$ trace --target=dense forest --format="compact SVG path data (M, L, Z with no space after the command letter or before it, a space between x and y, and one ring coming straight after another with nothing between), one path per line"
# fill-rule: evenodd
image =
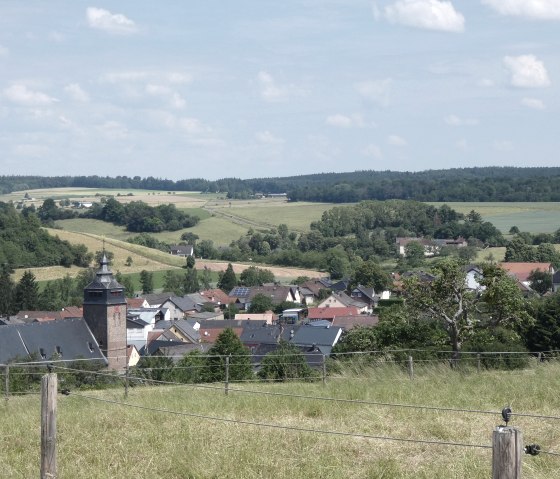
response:
M121 176L114 177L86 176L70 177L0 176L0 194L37 188L77 187L136 189L148 189L166 191L181 191L222 192L232 198L249 198L256 194L286 193L291 201L354 202L365 200L412 199L419 201L560 201L560 167L538 168L492 167L430 170L420 172L360 171L344 173L326 173L279 178L264 178L250 179L226 178L213 181L198 178L174 181L166 179L150 177L145 178Z
M0 265L10 268L18 268L37 267L57 265L68 266L75 265L83 267L88 266L91 260L92 256L84 245L73 245L50 235L42 228L40 219L32 208L23 208L20 214L12 204L0 202Z

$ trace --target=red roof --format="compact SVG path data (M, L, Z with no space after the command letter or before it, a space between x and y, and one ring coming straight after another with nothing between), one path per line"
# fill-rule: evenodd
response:
M208 299L209 302L213 302L222 304L226 304L235 303L236 299L237 298L231 297L220 289L208 289L200 292L201 295Z
M532 271L538 270L540 271L554 273L554 269L551 263L540 263L518 262L505 262L500 264L501 267L520 281L527 281Z
M359 315L355 316L342 316L334 318L332 322L333 326L341 327L345 330L349 330L358 326L375 326L378 324L379 320L378 316L370 315Z
M341 316L353 316L360 315L358 308L354 307L337 307L319 308L316 307L308 309L308 319L313 320L328 319L332 319Z
M145 299L141 297L137 297L135 298L128 298L126 299L128 307L134 309L142 308L144 303Z
M223 332L228 327L220 328L203 328L201 327L199 331L200 337L202 343L215 343L219 334ZM231 328L238 338L241 336L243 329L241 326L240 328L234 327L236 328Z

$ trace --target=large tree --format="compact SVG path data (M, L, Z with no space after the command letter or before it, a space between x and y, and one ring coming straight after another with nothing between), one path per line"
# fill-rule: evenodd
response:
M476 327L493 327L511 325L526 318L523 299L519 290L507 275L494 266L486 267L483 272L484 276L480 288L474 290L467 287L466 272L463 264L453 258L446 258L431 270L435 277L432 281L422 281L416 276L406 279L404 283L404 292L408 305L430 318L439 321L447 333L454 359L459 359L461 349L464 342Z
M213 346L209 349L207 362L208 366L207 376L207 380L212 382L225 380L226 362L226 357L229 357L229 379L233 381L238 380L251 379L253 376L249 350L244 346L231 328L227 328L219 334Z
M0 268L0 316L4 316L9 315L13 313L13 298L15 290L15 285L10 275L11 272L9 267L6 265L2 265Z
M39 290L35 276L31 271L25 271L22 277L16 286L15 291L15 309L20 310L36 310L39 305Z
M218 282L218 287L222 290L227 293L237 285L237 278L234 271L231 263L229 263L227 269L222 273Z
M284 381L296 379L303 379L313 377L313 371L307 363L304 355L297 347L281 339L278 348L265 356L262 360L260 369L258 375L261 379L277 381Z
M373 287L376 292L385 290L390 286L391 282L390 275L381 268L379 264L371 260L369 260L362 263L356 268L352 277L351 284L355 286L359 284L366 287Z

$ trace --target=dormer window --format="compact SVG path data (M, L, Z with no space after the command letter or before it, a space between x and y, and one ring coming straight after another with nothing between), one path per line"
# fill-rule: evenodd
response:
M42 359L46 359L46 354L44 348L40 348L39 352Z
M60 346L56 346L55 350L57 355L61 357L62 357L62 350Z
M87 344L90 351L90 352L94 352L94 347L92 342L88 342Z

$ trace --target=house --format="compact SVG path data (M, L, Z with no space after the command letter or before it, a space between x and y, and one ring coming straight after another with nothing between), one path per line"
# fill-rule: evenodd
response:
M200 295L207 299L208 302L215 303L223 309L230 304L235 303L236 299L235 297L230 296L219 289L209 289L200 292Z
M31 311L23 310L18 312L14 317L16 319L26 323L38 321L48 321L74 317L79 318L83 317L82 309L74 306L70 306L57 311Z
M37 322L0 326L0 363L8 363L19 359L23 360L34 359L47 362L54 358L71 361L79 359L86 359L97 360L107 364L107 359L103 354L96 339L83 318L64 318L54 321Z
M209 343L213 344L216 340L220 333L229 328L232 329L236 336L240 337L244 326L248 321L228 320L223 320L219 321L215 320L208 320L206 321L199 321L200 326L199 330L201 343Z
M334 346L338 341L342 333L342 328L333 326L329 325L323 327L319 327L311 325L303 325L295 331L294 336L290 339L290 343L296 345L296 346L317 348L320 352L322 354L329 356Z
M557 292L560 288L560 271L558 271L553 274L553 292Z
M419 243L424 249L424 256L429 257L438 255L443 247L452 247L459 248L468 246L468 242L464 238L460 237L456 239L451 238L441 239L418 238L414 237L397 237L395 241L397 247L397 251L400 256L405 256L407 245L413 242Z
M316 306L319 308L326 308L335 307L340 308L353 307L357 308L360 313L366 313L371 312L371 308L365 303L352 298L344 292L336 292L338 293L333 293L322 301Z
M313 308L308 308L308 312L307 319L311 322L321 320L327 320L331 321L336 318L342 316L355 316L360 315L358 308L354 306L349 307L325 307L321 308L317 307Z
M199 312L206 301L206 298L202 297L199 293L192 293L194 294L189 294L182 297L178 296L172 296L168 298L162 303L160 307L169 309L170 313L170 319L173 320L183 319L188 313L194 313Z
M263 313L241 313L235 314L235 320L256 321L263 321L267 324L272 324L277 320L277 316L271 311Z
M465 267L466 277L466 284L469 289L476 291L482 290L485 288L480 284L480 280L483 278L483 272L481 268L475 265L468 265Z
M500 263L500 267L508 273L526 286L530 286L529 277L533 271L537 271L548 272L554 278L555 270L551 263L542 263L520 262L504 262Z
M299 292L299 288L296 286L272 285L259 286L251 287L246 300L246 308L249 308L252 299L259 294L269 297L271 300L273 305L278 305L284 302L291 302L301 304L301 298Z
M126 298L128 308L136 308L134 309L141 308L149 308L150 304L142 297L136 297L134 298Z
M192 245L172 245L168 248L170 249L170 254L173 255L183 257L194 256L194 246Z
M302 300L305 301L305 304L309 304L313 303L320 298L322 294L327 291L332 291L330 287L332 283L329 278L315 278L307 281L300 285L300 294L302 294ZM314 295L311 301L309 300L308 295L305 291L309 291Z

